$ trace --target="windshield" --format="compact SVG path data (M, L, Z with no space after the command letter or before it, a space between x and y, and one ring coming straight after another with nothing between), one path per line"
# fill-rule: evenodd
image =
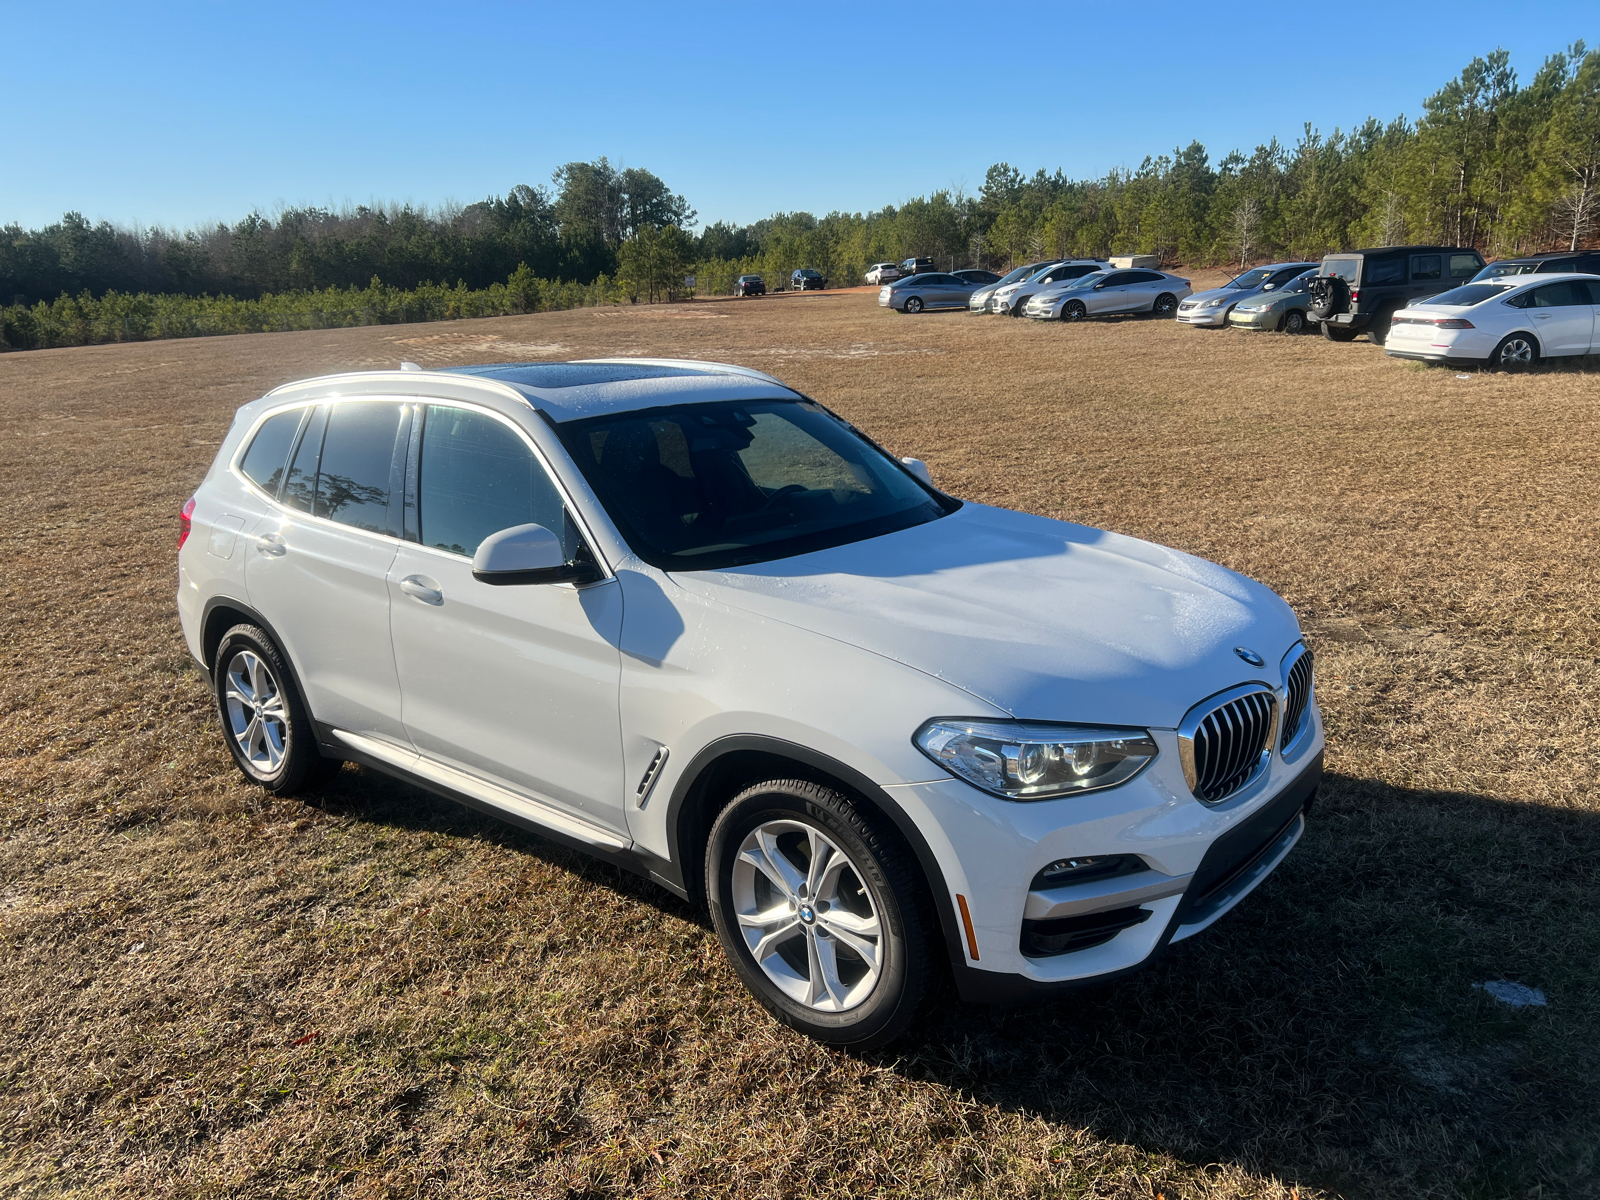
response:
M1057 263L1047 263L1040 266L1035 270L1034 274L1028 277L1028 282L1037 282L1043 276L1061 264Z
M1471 283L1428 298L1422 302L1429 306L1467 307L1481 303L1510 289L1513 284L1477 283Z
M1357 282L1361 263L1361 259L1354 257L1331 257L1324 260L1318 271L1319 276L1335 276L1343 279L1348 283L1353 284Z
M558 427L564 443L631 548L645 561L665 570L719 569L793 556L886 534L938 519L960 506L930 490L864 437L811 401L763 401L694 404L622 413L566 423Z
M1014 269L1002 277L996 286L1003 286L1020 281L1037 272L1040 268L1040 264L1035 263L1022 266Z
M1270 268L1256 268L1223 285L1226 288L1236 288L1243 289L1258 288L1271 280L1274 270Z
M1538 263L1499 262L1490 264L1477 273L1470 282L1475 283L1536 272Z

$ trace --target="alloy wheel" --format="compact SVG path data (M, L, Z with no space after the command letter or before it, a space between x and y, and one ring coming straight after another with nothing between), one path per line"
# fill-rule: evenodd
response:
M226 669L224 696L230 731L243 757L263 775L271 775L279 769L287 752L288 718L282 688L265 661L253 651L241 649L231 658Z
M791 1000L821 1012L841 1013L862 1004L871 994L882 972L883 929L880 915L855 863L824 831L798 820L774 819L757 826L744 838L733 866L731 896L738 925L749 953L770 982Z
M1532 344L1525 338L1513 336L1502 343L1497 358L1499 364L1510 367L1526 366L1533 362L1535 354Z
M1074 300L1069 302L1062 308L1061 319L1067 321L1076 321L1084 319L1087 315L1085 305L1080 301Z

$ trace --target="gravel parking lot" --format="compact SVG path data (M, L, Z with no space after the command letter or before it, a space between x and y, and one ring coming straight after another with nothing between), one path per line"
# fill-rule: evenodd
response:
M1600 567L1594 548L1600 378L1593 359L1520 377L1400 364L1370 344L1196 329L1141 317L1062 325L951 313L907 317L879 309L874 289L430 324L119 345L0 355L0 1187L10 1195L613 1196L1579 1197L1600 1195L1600 789ZM177 510L204 473L235 407L281 382L341 368L619 355L719 358L776 373L902 454L922 456L948 492L1170 543L1262 579L1296 606L1317 656L1331 770L1300 848L1238 911L1143 974L1055 1005L995 1013L944 1002L910 1038L869 1060L837 1055L777 1026L744 994L703 917L652 886L353 766L308 802L271 800L244 785L221 743L205 683L183 647L173 603ZM1475 984L1505 980L1541 989L1548 1004L1516 1009Z

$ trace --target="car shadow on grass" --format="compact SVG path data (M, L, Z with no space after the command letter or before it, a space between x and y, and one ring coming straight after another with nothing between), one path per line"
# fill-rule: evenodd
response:
M1369 780L1329 775L1301 843L1272 878L1215 928L1176 947L1144 974L1007 1012L944 1004L921 1028L878 1057L908 1077L941 1083L976 1100L1202 1165L1219 1162L1352 1196L1595 1196L1600 1114L1593 1081L1600 1064L1600 1022L1594 980L1600 948L1600 813L1515 803L1484 796L1397 789ZM1512 1009L1474 985L1505 979L1542 989L1549 1006Z

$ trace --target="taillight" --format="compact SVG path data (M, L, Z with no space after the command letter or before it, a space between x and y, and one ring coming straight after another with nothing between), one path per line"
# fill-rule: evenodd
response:
M1353 302L1360 300L1360 293L1358 289L1352 288L1350 291L1350 300Z
M1439 319L1433 322L1437 328L1453 329L1470 329L1476 327L1469 321L1462 318L1453 318L1449 319Z
M190 534L192 525L192 518L195 508L195 497L190 497L183 505L180 511L179 520L178 549L182 548Z

